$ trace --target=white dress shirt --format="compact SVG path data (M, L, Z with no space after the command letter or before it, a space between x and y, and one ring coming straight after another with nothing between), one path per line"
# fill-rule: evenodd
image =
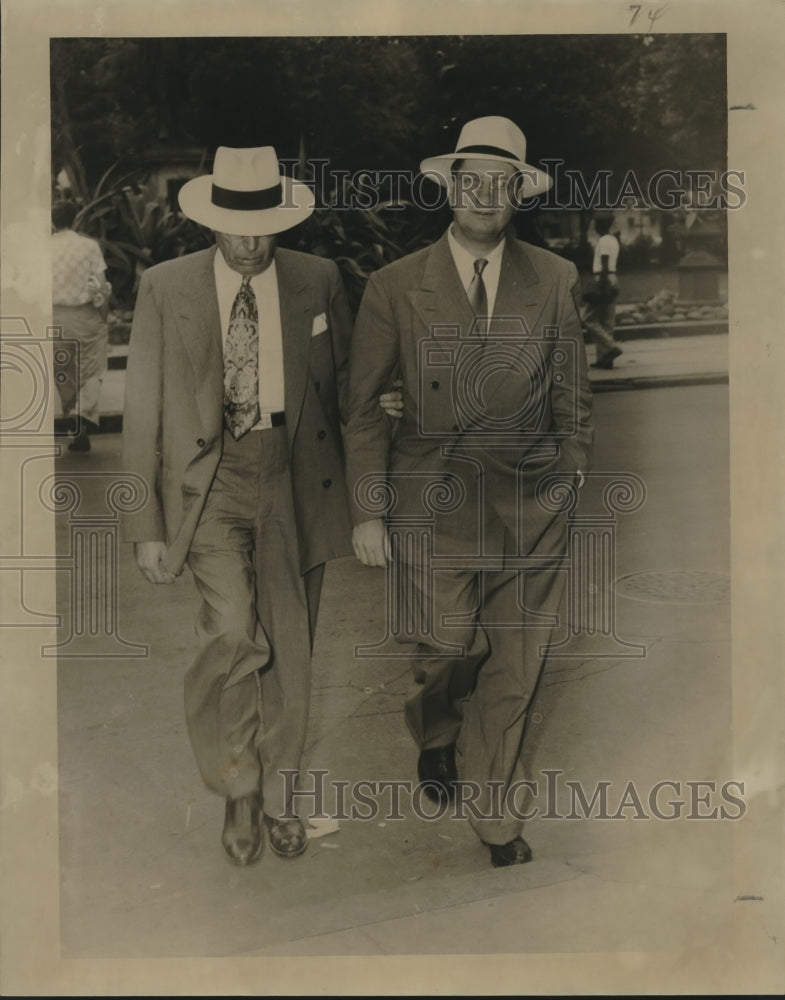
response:
M493 315L500 275L505 240L502 238L497 246L483 258L488 262L482 272L483 282L485 286L489 317ZM455 237L451 226L448 231L448 242L459 276L464 288L467 292L470 284L475 275L474 266L475 256L458 243Z
M275 259L263 273L251 277L250 284L256 298L258 314L259 374L259 395L260 413L267 414L284 410L284 378L282 332L276 267ZM233 302L242 283L243 276L229 267L218 248L214 260L214 270L223 345L226 341ZM253 429L259 429L263 425L261 420Z
M595 246L593 261L593 274L599 274L602 270L602 257L608 255L608 273L616 273L619 250L619 243L616 237L609 233L599 237Z

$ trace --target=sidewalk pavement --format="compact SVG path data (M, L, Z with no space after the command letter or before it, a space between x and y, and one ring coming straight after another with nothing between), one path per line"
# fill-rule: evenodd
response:
M649 339L622 340L623 353L609 372L589 368L589 378L594 391L599 392L655 387L725 382L728 378L728 333L704 334L688 336L660 337ZM124 363L128 346L110 346L110 367L104 378L100 403L102 431L117 432L121 430L125 374ZM589 363L596 359L595 347L590 344L586 347ZM56 418L61 415L57 398L55 413ZM623 337L623 328L616 332Z
M619 646L611 656L550 659L530 719L525 762L529 777L538 781L540 814L525 828L535 861L519 868L495 870L465 819L422 820L404 794L399 819L380 814L339 821L337 829L314 838L303 858L287 863L266 853L255 867L238 871L226 863L219 846L222 803L202 786L192 758L182 716L182 675L192 654L196 599L186 575L170 587L150 589L133 565L129 546L121 547L119 634L150 646L142 659L61 660L58 666L60 754L62 940L64 957L287 956L441 956L439 978L420 983L410 963L380 991L464 993L468 984L495 992L603 992L733 992L741 990L751 971L734 963L738 933L769 929L776 946L778 914L759 886L737 882L734 870L735 822L690 822L691 780L721 782L732 777L728 602L620 592L614 628L625 643L645 645L645 657ZM631 516L619 518L615 578L620 581L640 571L700 570L723 580L728 558L727 437L727 393L720 385L641 394L609 394L597 399L598 469L646 469L648 502ZM405 659L357 657L354 645L381 640L385 633L385 573L344 558L327 567L314 656L313 695L303 774L326 771L329 781L415 779L416 753L401 716L410 667ZM579 781L588 798L607 781L611 819L571 817L568 780ZM505 955L519 961L513 978L502 979L484 963L483 980L467 980L455 957ZM119 438L102 434L88 460L92 471L116 469ZM568 979L571 960L592 954L602 960L592 981ZM651 817L650 790L668 778L681 784L663 789L656 802L666 814L683 800L682 815L669 820ZM553 818L543 814L543 789L550 771L559 786ZM85 468L85 457L64 453L61 475ZM644 816L629 797L621 809L628 783L634 780ZM537 973L548 956L560 958L547 978ZM100 476L84 482L99 503ZM67 523L60 518L60 551L65 551ZM658 369L674 378L672 354ZM325 992L337 986L325 964ZM299 992L293 966L291 990Z
M610 391L669 386L707 384L727 381L729 368L728 351L728 333L620 341L623 354L615 360L613 370L590 369L589 378L594 391ZM590 344L587 351L590 363L596 359L596 349Z

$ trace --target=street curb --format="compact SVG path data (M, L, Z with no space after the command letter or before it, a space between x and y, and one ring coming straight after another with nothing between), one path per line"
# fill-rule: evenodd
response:
M590 379L590 386L593 392L605 392L697 385L726 384L730 381L728 373L717 373L689 374L683 375L647 376L624 378L608 379L604 378Z
M97 430L91 432L91 436L95 434L102 434L121 433L123 420L123 415L120 411L116 413L108 413L100 415L100 424ZM54 421L54 432L58 435L65 435L69 432L70 425L69 421L62 417L56 417Z
M614 338L622 342L627 342L642 339L668 339L688 336L711 335L727 335L729 331L729 324L727 319L722 320L708 319L710 320L691 321L682 323L616 324L614 328Z
M703 335L727 335L729 331L728 320L706 320L672 324L664 323L642 324L617 324L614 329L614 338L620 342L631 342L636 340L657 339L667 339ZM107 360L107 367L111 370L125 370L127 365L128 344L115 345ZM590 337L584 336L584 341L591 343Z

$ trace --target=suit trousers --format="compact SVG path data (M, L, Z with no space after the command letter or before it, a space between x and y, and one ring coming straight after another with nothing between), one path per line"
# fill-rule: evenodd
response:
M196 626L200 649L185 678L185 709L190 738L203 781L213 790L229 798L243 796L261 787L264 812L276 818L291 807L281 769L298 770L308 723L311 654L323 574L322 565L301 576L292 492L286 427L247 432L238 442L225 430L223 452L187 559L202 600Z
M583 323L596 346L596 361L601 362L619 345L614 337L615 325L616 303L615 297L604 301L590 302L586 304L583 319Z
M98 427L100 420L99 406L102 383L107 365L108 339L108 326L99 309L89 303L78 306L53 305L53 325L61 331L61 341L54 340L53 363L56 384L60 397L64 417L78 417Z
M520 797L508 800L509 786L525 777L521 758L526 718L546 659L544 647L550 641L567 580L563 559L566 541L566 523L562 517L555 518L538 545L538 552L553 555L548 564L525 570L504 568L504 552L496 561L500 569L440 569L429 576L418 566L403 567L409 593L435 624L436 642L425 638L418 646L405 707L406 722L420 749L433 748L455 742L459 780L467 783L464 812L478 836L486 843L505 844L519 835L522 828ZM464 652L439 656L439 642L459 644ZM510 534L503 530L505 552L515 551ZM465 539L468 553L474 550L475 540ZM456 551L457 537L446 546Z

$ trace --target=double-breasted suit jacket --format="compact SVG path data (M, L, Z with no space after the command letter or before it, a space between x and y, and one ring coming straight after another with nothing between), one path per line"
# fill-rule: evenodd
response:
M133 322L126 379L123 444L124 469L143 478L150 493L142 510L124 516L123 533L126 541L165 541L169 547L163 565L176 575L182 570L222 453L223 423L223 375L222 338L213 267L215 247L148 268L141 280ZM339 406L345 386L351 318L336 264L318 257L278 248L275 252L283 343L285 411L301 573L333 558L351 554L349 510L344 480Z
M393 473L397 515L420 514L423 482L449 472L465 477L467 467L477 469L476 491L464 506L470 518L475 518L478 495L514 537L517 555L533 553L556 515L535 501L536 482L547 473L586 471L591 444L590 395L578 308L579 283L573 263L507 235L491 326L485 338L478 336L469 302L455 267L446 233L438 242L375 273L367 285L353 333L346 442L349 491L366 475ZM403 382L403 416L393 430L376 402L398 372ZM352 518L356 525L373 517L368 505L353 496Z

